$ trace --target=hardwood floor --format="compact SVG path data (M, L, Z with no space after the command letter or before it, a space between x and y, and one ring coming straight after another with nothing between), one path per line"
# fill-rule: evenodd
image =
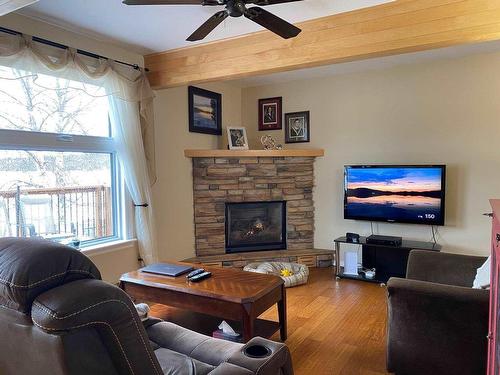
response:
M309 281L307 285L287 289L288 309L288 338L286 342L290 349L296 374L363 375L388 374L385 370L386 306L386 290L377 284L347 280L335 281L333 269L311 269ZM277 313L272 309L263 314L264 318L272 319ZM272 339L279 340L276 334Z
M288 325L288 338L286 342L291 351L295 373L299 375L313 374L318 375L373 375L388 374L385 370L386 310L386 289L375 284L346 280L336 282L333 269L312 269L307 285L287 289ZM277 321L277 309L273 306L260 317ZM152 315L161 315L163 308L153 306ZM279 341L279 334L275 334L271 339Z

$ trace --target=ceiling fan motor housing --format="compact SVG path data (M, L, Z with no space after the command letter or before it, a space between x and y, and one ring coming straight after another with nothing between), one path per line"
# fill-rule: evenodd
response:
M240 17L245 13L246 9L246 7L244 1L240 0L229 0L227 3L226 9L231 17Z

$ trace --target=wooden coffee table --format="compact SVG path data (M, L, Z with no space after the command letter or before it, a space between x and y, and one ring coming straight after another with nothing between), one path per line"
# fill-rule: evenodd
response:
M212 277L197 283L188 282L185 275L174 277L163 276L136 271L125 274L120 278L121 288L136 300L158 303L176 308L229 320L241 322L244 342L255 336L256 331L260 336L269 337L279 330L282 342L286 340L287 336L286 305L286 293L283 280L279 277L226 268L210 267L203 267L208 271L212 272ZM256 318L277 303L279 323ZM202 333L210 333L218 327L216 325L211 327L205 327ZM200 265L192 265L196 268Z

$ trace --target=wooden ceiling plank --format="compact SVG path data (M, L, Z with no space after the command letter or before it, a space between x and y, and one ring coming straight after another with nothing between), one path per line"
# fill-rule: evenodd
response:
M333 39L338 39L353 35L357 35L364 39L364 34L374 33L379 31L390 30L394 30L401 27L411 26L430 21L443 19L446 18L448 11L446 7L440 6L432 13L421 11L417 11L410 14L406 14L395 16L384 17L384 18L352 25L351 27L339 27L334 30L321 30L307 34L307 38L303 38L294 43L292 48L298 48L307 44L316 44L326 42ZM248 56L248 46L239 46L238 48L229 50L225 49L218 51L214 51L210 54L203 54L191 56L185 60L173 60L159 64L150 64L149 67L154 70L160 67L167 69L174 69L179 66L191 69L190 65L197 65L202 70L204 65L211 62L232 59L243 56ZM486 7L490 12L496 8L490 4L488 7L489 0L471 0L462 2L466 5L461 11L457 12L456 16L467 15L471 14L475 9L483 9ZM278 48L280 41L262 42L261 43L252 45L252 50L251 54L265 53L269 51L276 53L280 50L290 50L290 48ZM479 7L477 3L485 3L485 7Z
M383 4L376 7L366 8L324 17L299 23L297 25L305 31L309 32L353 24L395 15L402 14L447 4L464 2L464 0L406 0L404 8L396 4L404 1L400 0L395 2ZM224 44L224 49L231 49L241 47L241 38L245 38L247 45L257 41L261 41L263 34L275 36L267 31L262 31L226 39L222 41L216 41L190 47L184 47L163 52L146 55L146 57L151 64L158 63L184 57L205 53L212 54L214 46ZM278 37L275 40L286 43L297 39L284 40ZM298 40L304 36L299 35ZM351 15L355 12L355 18Z
M376 7L366 8L324 17L299 23L297 25L307 31L321 30L327 28L334 28L339 26L362 22L387 16L400 14L428 8L434 6L463 2L463 0L406 0L405 8L394 4L404 1L399 0L395 2L383 4ZM184 47L164 52L156 53L145 56L152 64L182 57L201 54L203 51L211 54L219 50L225 50L241 46L240 38L243 38L251 44L253 42L252 37L260 41L262 34L273 35L267 31L260 31L258 32L226 39L222 41L216 41L190 47ZM277 41L287 42L278 37ZM353 13L357 14L355 18L351 15ZM377 12L373 9L376 8Z
M333 53L327 49L334 49L338 50L347 46L352 47L362 47L375 43L400 39L402 34L404 40L409 37L417 37L421 35L434 34L448 30L452 30L456 27L461 28L461 26L453 26L466 23L472 27L485 23L494 24L496 20L500 20L500 9L474 14L466 14L460 17L450 18L441 18L433 21L406 26L402 26L395 28L384 29L376 32L372 31L368 33L358 33L344 37L337 37L330 40L326 39L321 41L321 43L312 43L298 47L293 50L278 51L270 50L255 53L261 58L271 60L273 55L276 57L273 59L281 64L288 60L301 59L300 55L305 53L314 54L318 57L329 56ZM205 68L216 68L213 64L218 64L219 59L211 61L207 61L194 68L182 66L175 72L182 73L199 70L201 74ZM246 56L239 56L229 57L230 55L225 57L226 65L218 69L233 69L231 64L237 64L241 63L240 58ZM175 65L169 67L175 70Z
M355 60L369 57L384 56L466 43L498 39L497 34L500 30L500 0L399 0L393 3L304 22L304 32L297 38L285 41L269 33L258 33L233 39L145 57L147 67L151 70L149 77L153 87L158 88L220 80L234 79L253 75L264 74Z

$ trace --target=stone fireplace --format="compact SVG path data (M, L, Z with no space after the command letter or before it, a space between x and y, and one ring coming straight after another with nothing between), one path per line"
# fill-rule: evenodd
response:
M324 155L322 150L243 151L215 150L187 150L185 154L193 159L193 179L195 246L196 257L219 256L243 252L250 252L266 250L312 250L314 246L314 209L313 194L315 157Z
M225 203L225 247L226 253L232 253L254 251L266 251L286 249L286 240L287 236L286 223L286 201L266 201L262 202L251 202Z

